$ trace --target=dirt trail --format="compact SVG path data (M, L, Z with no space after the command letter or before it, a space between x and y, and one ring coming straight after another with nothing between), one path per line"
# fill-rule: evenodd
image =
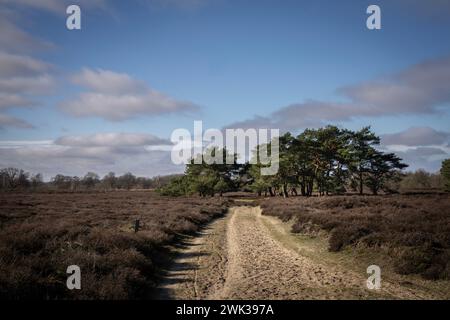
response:
M320 261L305 256L293 249L296 244L294 238L285 232L283 242L274 236L274 232L283 233L282 229L274 223L274 218L263 216L259 207L233 207L227 216L210 224L199 237L190 239L180 251L179 255L161 287L161 297L179 299L353 299L388 298L432 298L424 293L419 293L408 288L384 281L381 290L367 290L366 285L367 274L344 269L339 263L333 264L328 261Z

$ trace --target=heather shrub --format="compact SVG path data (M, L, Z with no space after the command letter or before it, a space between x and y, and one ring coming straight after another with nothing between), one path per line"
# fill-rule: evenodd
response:
M329 240L329 251L336 252L342 249L344 247L356 243L358 239L368 235L372 232L369 228L362 227L351 225L345 226L340 226L334 229L331 233Z
M374 249L382 246L400 254L394 256L394 269L400 274L419 274L428 279L449 279L450 225L450 196L445 194L424 194L420 195L371 196L343 196L321 197L292 197L288 199L272 198L261 201L261 206L264 214L276 216L284 221L293 220L292 232L301 233L314 236L321 230L329 233L329 250L333 252L339 251L348 246L355 246L360 245Z
M161 268L167 261L171 245L180 237L198 231L201 225L224 213L228 205L226 200L221 199L177 198L163 197L151 192L120 192L92 193L38 193L28 194L18 193L0 194L0 299L141 299L149 297L158 280ZM66 285L67 276L66 271L68 265L78 265L82 272L82 290L67 290ZM135 233L133 228L135 219L140 219L140 230Z

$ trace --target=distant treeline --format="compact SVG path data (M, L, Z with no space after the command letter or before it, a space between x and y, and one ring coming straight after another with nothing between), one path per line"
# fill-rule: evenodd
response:
M5 168L0 170L0 190L5 191L23 190L38 191L52 190L67 191L99 190L103 191L141 189L159 189L161 193L163 190L167 192L169 186L176 184L180 186L179 182L183 179L183 175L178 174L155 177L151 178L137 177L129 173L117 177L112 172L108 174L101 179L94 173L88 173L82 178L75 176L67 176L59 174L54 177L48 182L44 182L41 174L31 174L20 169L14 168ZM440 173L430 173L422 169L412 172L407 172L403 174L398 181L390 181L390 188L393 190L403 191L426 190L442 190L444 187L444 179ZM237 190L229 190L228 186L224 186L224 192ZM252 187L252 184L247 184L243 183L243 186ZM221 188L216 188L219 193Z
M308 129L296 136L288 132L279 138L279 171L274 175L261 175L261 168L265 167L259 161L254 164L249 163L237 164L200 163L192 159L186 168L185 175L177 178L159 190L164 195L177 196L196 193L202 196L212 196L230 191L251 190L260 195L280 195L286 197L293 195L311 196L315 193L320 195L341 194L352 191L361 194L367 191L377 195L379 192L392 193L407 189L440 188L449 184L442 181L439 174L430 174L423 171L405 174L402 170L408 167L396 154L383 152L378 147L381 139L367 127L354 131L333 126L317 129ZM223 154L224 160L230 157L238 160L238 154L231 154L225 149L212 148L204 151L204 155L216 155L218 151ZM253 156L271 150L270 143L257 146Z
M22 191L26 190L33 191L70 191L74 192L79 191L103 191L139 189L151 189L160 188L167 184L178 175L159 176L151 178L141 177L137 177L131 173L126 173L120 176L116 176L114 172L110 172L102 178L97 174L93 172L89 172L82 177L59 174L55 176L48 182L44 182L42 174L31 174L21 169L9 167L0 170L0 190L5 191Z

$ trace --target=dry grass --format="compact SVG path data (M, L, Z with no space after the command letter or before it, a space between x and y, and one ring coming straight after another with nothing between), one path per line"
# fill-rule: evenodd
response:
M298 197L286 199L279 198L267 199L262 201L263 214L276 216L285 221L294 219L292 232L315 236L320 232L326 231L329 236L329 251L339 251L345 247L359 246L374 249L383 247L394 256L394 269L401 274L419 274L428 279L450 279L450 195L442 194L424 195L364 196L345 196L304 198Z
M168 244L173 243L180 235L192 233L198 230L201 224L225 213L227 206L226 200L191 198L173 198L161 197L152 192L73 193L16 193L0 194L0 299L135 299L148 297L157 280L156 275L169 254ZM73 264L80 266L82 274L82 290L71 290L66 289L66 267ZM135 234L132 227L135 219L140 219L142 229Z

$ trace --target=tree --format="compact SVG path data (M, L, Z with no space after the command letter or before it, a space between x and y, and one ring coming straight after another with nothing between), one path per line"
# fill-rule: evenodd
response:
M40 173L39 173L31 176L30 180L31 186L35 189L43 185L44 183L43 179L43 175Z
M257 193L258 196L261 196L263 192L267 195L268 190L270 186L270 184L264 179L260 177L256 179L255 179L251 185L250 184L250 189Z
M349 163L349 167L354 179L357 181L357 187L360 195L364 194L363 193L363 189L364 185L365 177L371 166L370 159L371 161L371 155L375 153L374 145L380 145L380 138L376 136L372 131L371 133L370 127L365 127L360 130L356 132L347 131L350 135L349 152L348 151Z
M22 170L17 169L17 168L10 167L2 170L2 177L4 181L3 183L7 189L14 189L18 187L19 183L19 174L20 176Z
M80 187L81 183L82 185L82 181L78 176L74 176L72 177L68 177L68 178L70 182L70 190L73 191L77 191ZM98 175L97 178L98 180Z
M348 164L350 159L348 150L351 136L348 130L342 130L335 126L329 126L315 130L307 130L310 147L309 147L312 157L311 161L314 169L314 178L316 178L318 190L320 195L329 194L330 192L339 193L345 191L345 181L348 171Z
M125 188L123 189L130 190L136 183L136 178L132 173L128 172L118 178L118 186L119 184L120 188Z
M30 185L29 177L29 173L27 172L22 171L24 170L19 170L19 174L17 180L17 186L21 188L28 188Z
M450 192L450 159L447 159L442 162L442 166L440 172L443 179L444 189L446 192Z
M222 193L225 191L237 190L242 182L241 178L247 171L247 165L237 163L237 154L231 154L225 149L211 148L207 150L202 154L196 155L186 167L185 175L191 191L198 193L201 196L214 195L218 190L217 188L221 189ZM207 155L211 157L211 161L205 161ZM218 161L212 161L212 159L216 159Z
M365 181L366 185L371 189L372 193L376 195L380 189L384 187L387 181L397 176L396 173L409 166L401 162L401 159L392 153L383 153L379 151L373 150L369 150L368 157L368 161L369 165L367 171L368 174Z
M157 192L164 196L182 196L190 194L192 191L190 187L189 182L186 175L183 176L176 176L171 179L171 181L164 186L157 188Z
M71 188L72 184L72 177L68 176L65 176L61 174L57 174L56 176L51 179L51 183L58 189L64 190L62 189L67 189Z
M295 170L295 174L296 180L300 187L301 195L304 196L311 196L313 192L314 182L315 179L313 163L313 154L312 150L316 147L315 146L311 138L312 131L306 131L301 134L293 141L292 150L295 156L294 159Z
M3 189L7 189L12 190L19 188L27 188L30 186L29 173L24 171L24 170L11 167L1 170L1 185Z
M193 191L198 193L201 197L209 196L214 196L215 192L215 185L219 182L219 178L213 170L209 169L203 169L200 173L196 178L191 180L191 184Z
M117 179L114 172L109 172L108 174L104 176L102 180L102 184L106 191L107 190L111 190L115 188L117 184Z
M280 137L279 138L279 169L277 173L272 181L277 185L281 187L280 194L285 198L289 197L289 188L295 188L297 182L295 178L295 156L292 150L293 143L295 139L290 133L287 133Z
M214 191L218 193L219 193L220 197L222 197L223 193L227 192L229 187L229 183L228 185L223 178L219 178L219 179L215 185L214 186Z
M400 183L400 188L404 190L421 189L428 189L432 188L438 189L442 187L441 180L441 176L438 174L431 174L420 168L418 171L406 173Z
M100 178L99 177L96 173L92 172L88 172L83 178L82 180L82 184L88 189L94 188L96 184L97 184L100 182Z
M262 163L261 155L264 154L271 157L273 162L275 157L274 158L272 154L268 154L271 152L271 143L257 145L254 151L253 149L252 161L253 162L249 167L248 172L250 185L250 189L254 190L259 195L261 195L263 191L266 195L268 192L270 196L275 196L276 190L279 186L279 177L276 175L262 175L261 173L263 168L267 167L268 165Z

